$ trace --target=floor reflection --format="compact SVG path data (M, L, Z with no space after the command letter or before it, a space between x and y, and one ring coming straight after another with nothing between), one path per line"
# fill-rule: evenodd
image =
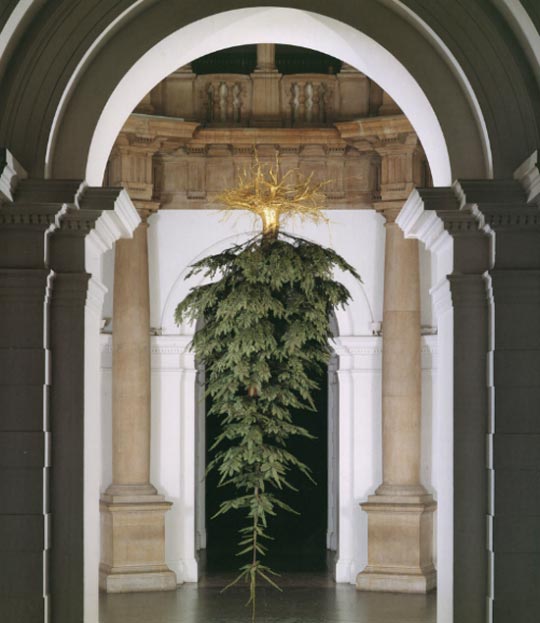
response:
M410 595L360 592L350 585L336 585L324 574L288 574L280 580L283 592L270 588L259 588L257 623L436 623L436 597L434 592L428 595ZM244 586L234 587L223 593L219 592L228 579L228 575L204 577L200 584L183 584L176 592L106 595L102 594L100 601L100 623L251 623L250 610L244 606L247 598L247 590Z

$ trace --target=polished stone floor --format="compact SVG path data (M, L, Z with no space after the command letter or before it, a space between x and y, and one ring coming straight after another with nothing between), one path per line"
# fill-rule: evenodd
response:
M428 595L409 595L359 592L352 586L335 584L322 574L288 574L280 580L283 592L270 588L260 588L258 594L257 623L436 623L436 601L435 592ZM100 594L100 623L251 623L250 610L244 607L246 599L246 587L233 587L223 594L219 590L224 584L224 576L208 576L200 584L183 584L176 592L106 595Z

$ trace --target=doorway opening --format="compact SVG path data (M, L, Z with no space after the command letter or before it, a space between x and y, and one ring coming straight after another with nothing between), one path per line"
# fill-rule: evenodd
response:
M315 405L315 411L295 410L293 417L295 423L306 428L314 438L291 437L286 447L311 469L312 482L297 470L292 470L288 479L295 490L286 489L280 492L281 499L299 514L280 511L269 521L268 533L272 538L264 562L279 573L324 573L334 577L335 556L338 548L338 465L337 446L338 422L337 355L333 353L326 370L315 373L312 377L319 387L312 394ZM218 418L206 416L211 404L209 396L205 396L205 367L198 364L196 382L196 433L197 437L196 468L196 542L200 571L205 576L236 571L242 562L237 556L239 536L238 529L245 524L242 512L231 512L215 517L221 502L231 497L231 490L218 484L219 478L217 471L205 472L212 455L211 447L220 430Z

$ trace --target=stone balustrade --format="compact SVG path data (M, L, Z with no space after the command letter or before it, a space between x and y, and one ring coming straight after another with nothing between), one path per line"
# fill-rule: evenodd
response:
M338 121L344 121L375 114L395 114L400 112L396 105L390 107L380 88L363 74L346 65L338 74L281 74L275 70L257 70L251 74L220 73L197 75L188 68L182 68L173 73L154 88L140 103L135 112L175 117L198 122L210 127L221 126L265 126L284 127L321 127L329 126Z

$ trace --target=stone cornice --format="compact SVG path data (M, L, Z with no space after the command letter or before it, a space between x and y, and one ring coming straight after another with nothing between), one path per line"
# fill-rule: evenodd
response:
M270 127L225 127L203 128L198 123L185 121L180 118L166 117L133 113L128 119L122 129L123 133L146 139L153 146L152 140L162 139L173 144L178 143L188 143L194 148L214 144L218 144L250 147L257 144L274 144L291 146L305 144L328 144L330 148L336 148L345 149L347 137L342 136L339 126L347 124L336 124L335 128L311 127L292 128ZM393 119L390 117L384 117L379 119ZM134 147L143 147L142 143Z
M361 141L376 138L380 140L390 139L395 141L400 135L407 134L414 134L414 129L408 119L403 115L389 115L385 116L370 117L353 121L341 122L336 123L335 126L343 140L350 141Z
M435 210L426 209L425 204L425 200L420 189L416 189L412 191L396 219L397 223L403 231L407 238L415 238L421 240L426 246L428 250L432 249L438 242L440 238L448 237L448 233L446 232L442 221ZM450 189L448 189L449 201L455 200Z
M190 144L194 145L211 144L240 145L251 146L259 144L294 145L308 145L313 144L335 146L345 148L346 145L335 128L255 128L202 128L196 131Z
M460 205L460 210L468 210L475 215L481 227L490 230L497 231L526 229L531 231L540 229L540 209L534 205L528 205L522 186L515 181L509 180L496 181L488 180L472 181L454 181L453 188Z
M485 226L480 214L469 204L460 200L454 186L432 189L415 189L410 195L396 221L407 237L418 238L429 248L438 254L445 252L450 263L446 269L446 274L455 273L481 274L489 268L492 250L490 233Z
M132 113L127 120L123 127L121 132L134 134L141 137L145 137L153 139L158 138L181 141L189 141L200 124L196 122L190 122L180 118L168 117L136 113Z
M534 230L540 230L540 210L532 206L500 205L490 205L479 207L484 224L496 231L521 229Z
M111 248L113 243L119 238L127 238L132 236L134 231L141 221L140 217L127 192L121 188L105 188L87 187L81 199L80 204L83 209L101 210L101 217L97 220L95 228L90 236L96 244L104 250Z
M478 213L473 210L469 204L465 203L460 204L452 187L432 189L415 189L409 196L396 220L407 237L418 238L430 249L434 245L438 238L446 232L452 236L482 234L481 230L483 223Z
M18 184L14 199L17 204L41 204L45 203L58 204L72 204L77 205L82 194L85 190L87 186L83 180L73 179L53 179L49 180L37 179L25 179Z
M0 226L20 226L29 227L46 230L58 224L58 220L67 209L67 205L62 205L46 203L28 204L7 204L0 206Z
M96 210L80 209L68 206L64 213L60 216L58 231L55 235L60 235L65 234L86 236L94 227L97 220L101 214L101 210Z

